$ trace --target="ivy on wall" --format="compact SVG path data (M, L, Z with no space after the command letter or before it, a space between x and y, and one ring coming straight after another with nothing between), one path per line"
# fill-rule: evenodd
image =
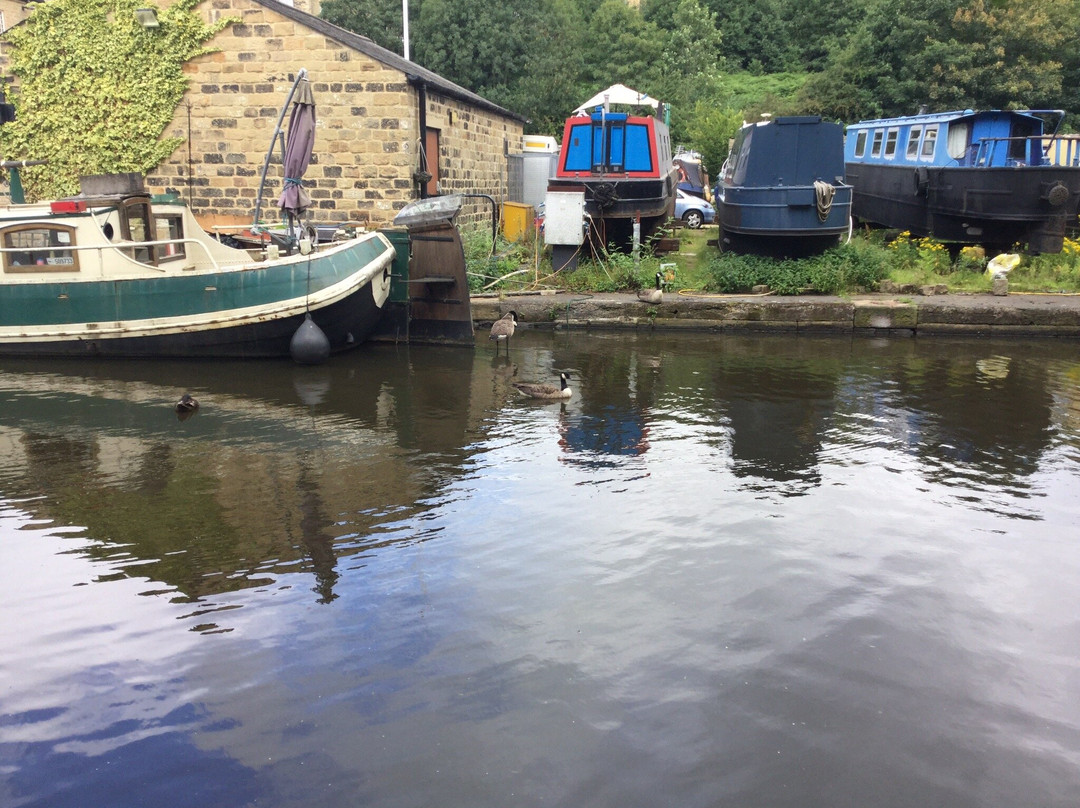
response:
M17 93L7 99L16 105L16 121L0 128L0 159L45 159L48 165L23 169L21 176L28 199L56 198L77 193L80 175L121 172L149 173L179 145L183 139L162 137L189 83L182 67L188 59L213 51L204 44L237 19L229 17L208 25L193 9L203 0L180 0L158 13L159 27L146 29L136 18L135 9L151 7L145 0L53 0L37 5L25 23L4 33L10 45L9 71L17 78Z

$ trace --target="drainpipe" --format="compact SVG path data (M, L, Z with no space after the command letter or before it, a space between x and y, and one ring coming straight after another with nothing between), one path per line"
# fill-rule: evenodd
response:
M418 174L428 174L428 162L426 152L426 134L427 130L426 117L426 111L427 89L426 84L419 76L408 74L407 79L408 83L416 88L418 97L418 111L419 163ZM420 199L427 198L427 181L418 181Z

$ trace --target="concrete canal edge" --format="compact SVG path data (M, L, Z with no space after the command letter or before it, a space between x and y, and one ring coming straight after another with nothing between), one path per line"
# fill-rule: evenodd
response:
M666 292L662 304L650 305L637 300L636 295L615 293L579 294L561 292L472 297L472 316L477 329L484 329L507 312L514 309L522 326L600 329L690 330L720 332L852 333L910 335L1032 336L1080 338L1080 295L936 295L919 298L872 294L849 297L809 296L786 297L766 295L696 295Z

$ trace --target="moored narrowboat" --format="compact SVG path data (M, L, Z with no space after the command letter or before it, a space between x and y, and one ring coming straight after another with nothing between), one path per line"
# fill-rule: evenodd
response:
M589 223L590 242L601 249L611 245L624 249L631 246L634 224L640 224L640 239L645 240L673 215L678 172L673 162L669 126L663 118L665 107L656 100L621 85L616 85L598 94L581 106L566 120L555 176L549 180L548 191L579 191L584 193L585 213ZM654 109L654 114L637 114L643 109Z
M1080 199L1080 137L1056 133L1065 114L1062 110L990 111L966 110L863 121L848 126L845 146L846 176L854 189L853 214L859 220L957 244L981 244L996 250L1019 243L1034 253L1060 253L1067 225L1075 223Z
M820 251L836 244L850 232L851 187L844 180L843 132L840 125L823 121L819 116L790 116L743 125L736 136L715 191L722 248L731 250L776 255L802 255Z
M318 245L303 241L283 255L276 243L252 252L223 245L201 228L190 211L178 198L151 198L138 174L84 177L80 195L48 202L0 205L0 355L67 356L288 357L311 364L312 359L298 357L294 336L317 326L322 335L318 351L328 353L354 347L364 340L380 319L389 290L394 248L382 233L343 233L340 240Z

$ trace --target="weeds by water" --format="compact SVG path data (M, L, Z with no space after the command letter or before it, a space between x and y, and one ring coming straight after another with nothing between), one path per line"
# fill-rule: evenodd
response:
M613 250L600 257L581 257L576 270L553 272L550 257L533 238L512 243L499 236L493 245L489 229L464 230L462 234L471 291L516 292L546 288L582 293L631 291L652 287L656 272L662 272L667 290L688 289L702 292L736 294L763 287L778 295L818 294L843 295L877 290L885 280L898 285L943 286L951 292L989 292L993 281L986 271L990 257L977 247L952 248L934 239L870 229L819 255L798 259L780 259L718 251L715 227L696 230L677 230L681 251L657 257L646 244L638 258ZM1061 254L1033 256L1021 253L1021 263L1008 274L1011 292L1080 292L1080 241L1066 238Z

